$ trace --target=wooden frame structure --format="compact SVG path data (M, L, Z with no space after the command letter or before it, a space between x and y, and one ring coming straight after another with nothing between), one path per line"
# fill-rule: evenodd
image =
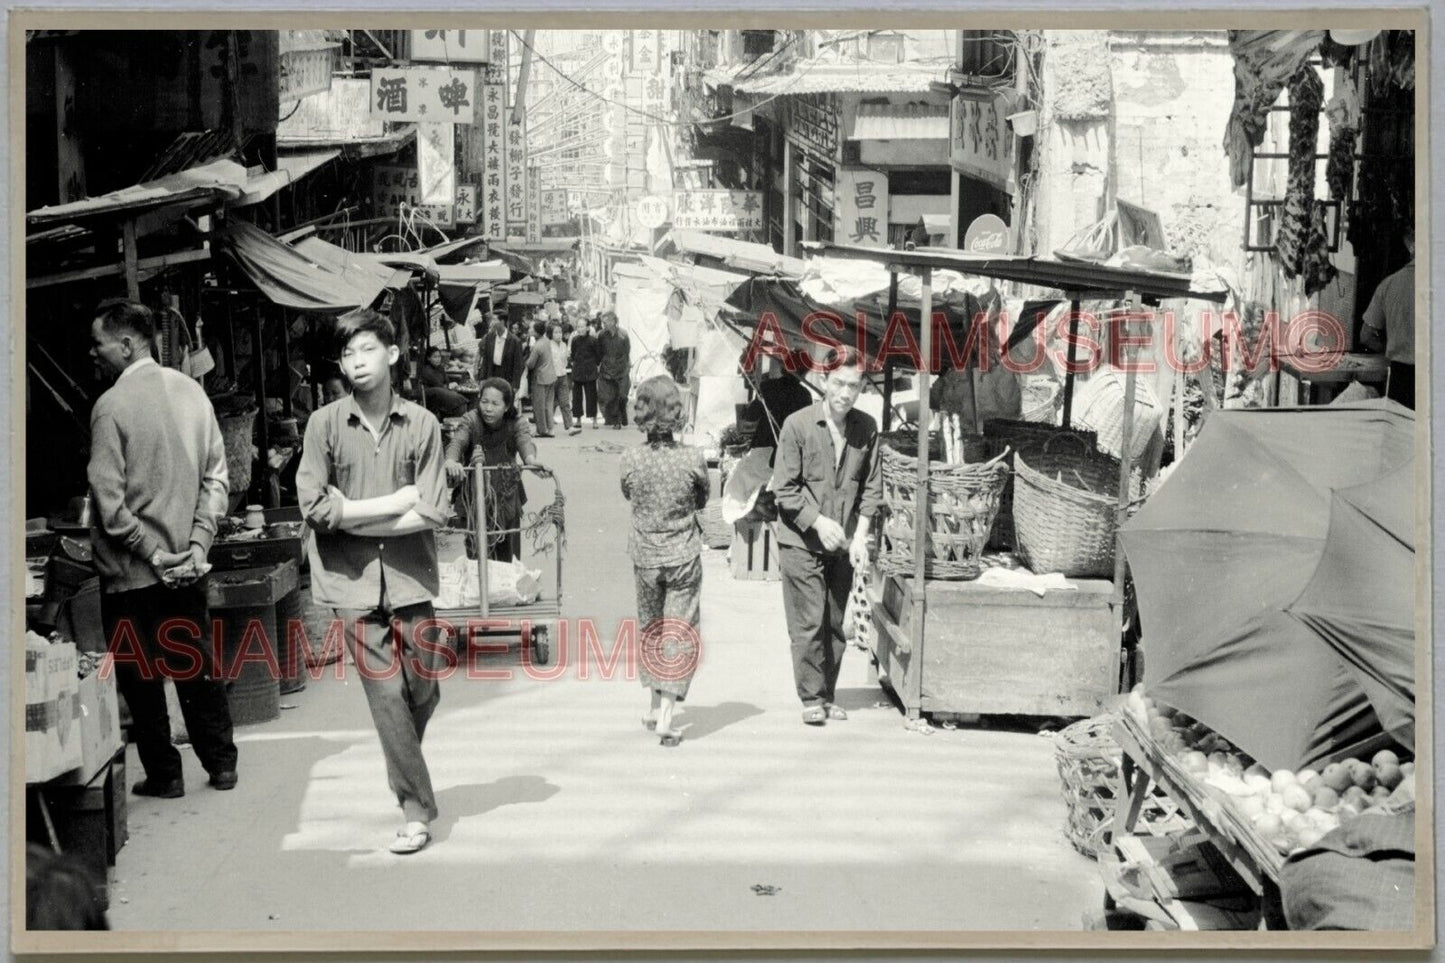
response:
M974 254L956 249L920 249L904 251L820 242L805 242L802 248L816 254L882 263L890 273L890 289L896 290L898 274L917 274L921 281L920 326L922 359L933 357L932 324L923 321L932 317L932 272L942 270L1060 290L1072 302L1071 334L1075 334L1079 304L1085 298L1115 298L1155 306L1167 299L1193 299L1222 304L1228 297L1226 290L1199 288L1187 277L1128 268L1015 255L999 256ZM931 371L925 363L918 372L919 445L913 555L914 571L909 589L911 658L920 658L924 645L926 609L925 572L929 510L927 502L930 462L928 427L932 419L930 396ZM1125 519L1129 501L1129 484L1133 461L1130 452L1137 375L1132 365L1126 373L1118 496L1116 516L1121 525ZM1115 565L1112 601L1116 634L1122 639L1125 560L1116 536ZM911 719L921 714L921 670L907 673L908 691L899 693ZM1064 394L1064 424L1072 417L1074 342L1071 338Z

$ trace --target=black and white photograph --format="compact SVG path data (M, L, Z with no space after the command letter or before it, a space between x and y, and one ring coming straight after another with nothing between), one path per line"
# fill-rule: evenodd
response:
M15 952L285 950L1191 948L1425 949L1435 945L1430 541L1429 352L1428 66L1424 10L1185 13L798 12L138 14L11 12L13 420L12 565L11 728L11 922Z

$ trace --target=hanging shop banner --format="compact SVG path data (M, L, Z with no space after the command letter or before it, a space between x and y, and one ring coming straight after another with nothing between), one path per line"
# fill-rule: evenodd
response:
M300 99L311 94L329 91L331 87L333 54L341 45L314 41L309 42L296 36L304 31L283 31L279 61L279 98L282 103Z
M527 172L526 219L526 235L528 243L536 243L542 237L542 193L539 173L536 167L528 167Z
M469 224L477 221L477 201L478 189L476 185L470 184L458 184L456 190L455 220L459 224Z
M476 112L476 71L426 67L373 68L371 78L371 116L391 121L472 123Z
M488 84L483 87L483 124L484 130L482 175L479 213L481 217L483 236L493 240L504 240L506 235L507 182L506 147L506 108L505 87L500 84Z
M642 74L650 74L656 72L659 57L658 40L658 30L642 30L634 32L632 47L632 56L631 65L633 73Z
M987 102L955 96L952 103L950 127L950 163L955 172L982 180L1001 190L1013 193L1016 186L1014 175L1014 136L1006 121L1007 115L1013 112L1014 96L1004 93Z
M541 191L541 213L543 226L566 223L570 218L567 205L567 191L559 189L550 189Z
M665 116L668 104L668 85L662 74L653 74L645 77L641 84L641 107L644 112L655 117Z
M409 30L411 45L411 61L450 63L487 63L490 58L488 30Z
M505 89L509 84L509 32L505 30L489 30L488 34L489 56L488 62L483 69L484 83L502 85Z
M762 193L753 191L698 190L678 192L675 196L676 209L673 216L673 227L681 229L723 232L732 232L761 229L763 225Z
M519 120L510 121L506 126L507 207L506 216L508 234L524 233L526 225L527 170L525 115Z
M448 123L419 123L417 127L417 154L420 185L420 200L427 204L454 204L456 191L455 144L454 137L455 125Z
M404 207L442 227L454 226L454 213L452 204L422 205L420 198L420 178L416 168L400 165L376 165L373 169L373 199L375 216L391 218L401 216Z
M835 188L835 234L839 240L846 238L848 243L864 246L884 247L888 245L889 182L887 173L873 170L843 168L838 170Z

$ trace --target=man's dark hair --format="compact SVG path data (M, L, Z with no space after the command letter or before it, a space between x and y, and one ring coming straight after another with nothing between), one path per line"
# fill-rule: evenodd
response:
M337 336L338 354L358 335L366 333L373 334L386 348L396 345L396 335L391 321L376 311L368 309L349 316L346 323L337 323Z
M88 867L72 856L55 853L32 843L26 849L26 929L31 930L109 930L109 925L101 903L101 892Z
M100 319L103 329L114 336L124 332L134 334L148 341L153 340L155 336L155 326L154 315L150 308L138 302L122 298L105 300L96 308L96 316Z
M548 327L545 321L538 320L533 322L532 329L534 335L540 338L544 338L548 336Z

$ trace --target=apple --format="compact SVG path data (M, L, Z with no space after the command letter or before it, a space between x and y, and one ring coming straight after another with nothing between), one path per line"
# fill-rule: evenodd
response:
M1294 773L1285 769L1281 769L1273 772L1270 777L1272 790L1277 793L1282 793L1286 787L1296 784L1296 779Z
M1349 806L1357 812L1367 807L1369 798L1368 793L1362 788L1358 786L1352 786L1341 796L1341 806Z
M1377 782L1376 774L1374 768L1367 763L1359 760L1354 760L1349 765L1351 778L1354 785L1367 791L1373 788Z
M1301 813L1309 809L1313 801L1309 792L1302 786L1297 784L1286 786L1281 796L1286 807Z
M1321 777L1326 786L1338 793L1342 793L1352 785L1350 770L1344 765L1340 763L1330 763L1323 771Z
M1398 766L1400 761L1396 753L1390 750L1386 749L1375 754L1371 761L1371 765L1377 769L1385 765L1393 765Z
M1341 801L1339 795L1332 789L1325 785L1321 785L1316 788L1313 799L1314 806L1318 809L1328 811L1337 808Z
M1392 791L1402 782L1404 777L1402 769L1397 765L1387 763L1378 767L1376 774L1380 786Z
M1307 790L1313 792L1320 780L1319 773L1311 769L1305 769L1296 773L1296 781Z

